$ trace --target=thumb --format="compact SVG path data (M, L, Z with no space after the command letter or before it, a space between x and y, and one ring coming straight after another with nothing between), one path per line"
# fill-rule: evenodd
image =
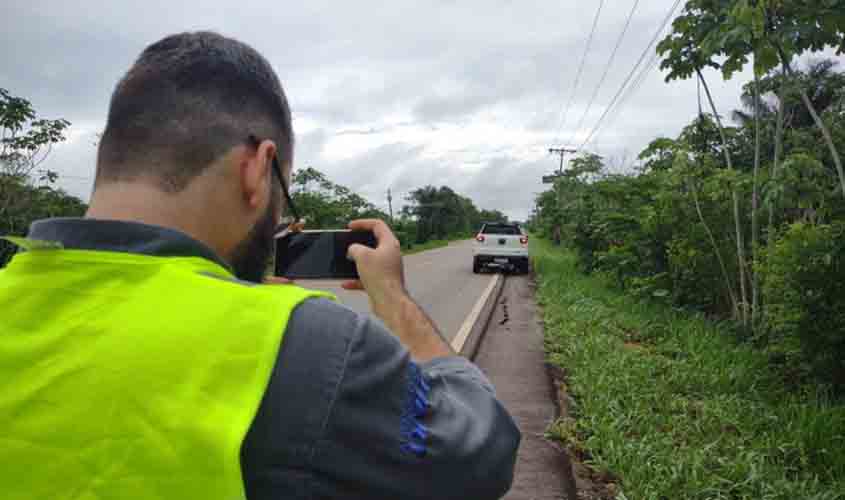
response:
M350 259L357 262L365 253L373 250L365 245L359 244L353 244L348 248L347 257Z

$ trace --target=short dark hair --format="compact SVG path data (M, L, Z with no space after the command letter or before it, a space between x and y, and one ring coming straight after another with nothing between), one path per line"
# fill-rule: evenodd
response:
M131 180L140 176L159 177L161 189L171 192L181 191L212 162L235 146L246 143L249 136L277 141L279 161L285 164L291 162L294 139L289 106L278 78L267 60L253 48L242 42L211 32L203 31L170 35L147 47L117 85L111 99L107 123L99 145L96 184L119 180Z

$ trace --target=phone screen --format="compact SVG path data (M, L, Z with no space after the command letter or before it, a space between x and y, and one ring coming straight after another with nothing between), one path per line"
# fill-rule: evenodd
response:
M367 231L303 231L289 234L277 240L275 275L292 279L355 279L359 277L355 263L347 258L348 247L352 244L357 243L376 248L376 241L374 235Z

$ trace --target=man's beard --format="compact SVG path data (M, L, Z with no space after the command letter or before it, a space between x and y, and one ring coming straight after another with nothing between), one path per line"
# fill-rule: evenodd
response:
M274 232L276 228L276 205L271 202L266 212L234 250L231 264L235 275L238 279L258 283L262 282L267 272L275 247Z

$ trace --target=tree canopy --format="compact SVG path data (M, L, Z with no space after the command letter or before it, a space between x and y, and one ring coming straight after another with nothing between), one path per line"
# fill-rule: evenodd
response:
M53 187L59 176L53 171L38 169L50 154L54 145L65 140L64 133L71 123L63 119L41 119L29 101L21 97L14 96L7 90L0 87L0 235L15 236L24 236L33 220L50 217L82 215L87 207L82 201L60 189ZM16 249L9 243L0 239L0 266L4 266Z

